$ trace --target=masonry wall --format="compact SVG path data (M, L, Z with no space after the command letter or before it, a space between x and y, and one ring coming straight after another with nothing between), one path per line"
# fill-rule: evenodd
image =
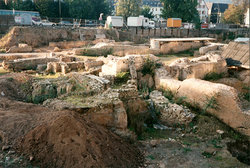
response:
M133 28L129 28L131 29L121 32L124 33L126 32L129 37L130 34L131 38L137 36L150 38L161 37L174 37L178 38L193 37L207 37L216 38L220 41L225 41L223 40L229 39L231 40L236 38L237 37L248 37L250 32L250 29L239 29L215 30L209 29L207 30L203 29L201 30L191 29L147 29Z
M125 41L127 40L142 43L148 42L148 38L167 37L174 37L178 38L191 37L207 37L216 38L220 41L231 40L235 39L237 37L248 37L249 33L249 29L239 29L217 30L199 30L177 29L137 29L135 28L127 30L118 30L114 29L110 30L109 29L87 28L74 29L70 28L63 28L41 27L12 27L9 31L0 41L0 48L8 48L19 43L25 43L33 47L37 47L49 45L49 42L67 41L90 40L94 40L99 35L105 34L106 38L118 41Z

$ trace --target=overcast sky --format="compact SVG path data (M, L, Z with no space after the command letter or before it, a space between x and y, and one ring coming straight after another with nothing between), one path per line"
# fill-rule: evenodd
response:
M208 2L222 3L231 3L233 1L231 0L205 0Z

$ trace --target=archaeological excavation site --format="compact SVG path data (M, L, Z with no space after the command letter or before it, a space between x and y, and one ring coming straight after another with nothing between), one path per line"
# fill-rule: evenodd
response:
M99 28L83 28L21 27L16 26L11 28L0 40L0 168L123 168L245 168L250 167L250 75L249 38L240 38L240 32L235 32L234 39L230 38L233 32L211 32L204 30L198 33L194 31L162 29L136 31L129 31Z

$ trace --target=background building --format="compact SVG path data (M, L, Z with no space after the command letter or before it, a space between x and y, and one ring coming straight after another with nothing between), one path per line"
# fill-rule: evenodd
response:
M155 18L156 19L158 19L158 21L161 17L162 12L161 11L163 7L162 2L161 4L160 0L143 0L143 6L149 6L150 8L150 10L153 14Z
M232 4L232 0L205 0L206 2L211 3L219 3L228 4Z
M245 16L245 20L244 21L246 26L249 27L250 27L249 21L250 17L249 19L250 12L249 14L249 8L248 8L246 13Z
M228 9L229 5L230 4L216 3L207 3L208 11L209 19L209 23L221 23L222 21L223 16L225 11Z
M203 23L207 23L208 21L208 8L206 3L205 0L198 0L198 4L197 9L200 17L200 21Z

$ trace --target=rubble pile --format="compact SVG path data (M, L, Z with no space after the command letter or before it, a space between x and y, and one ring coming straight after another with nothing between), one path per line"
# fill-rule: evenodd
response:
M152 101L154 105L156 110L160 112L160 118L161 122L169 125L182 124L187 124L191 122L194 119L195 115L196 114L191 113L189 109L186 107L171 103L170 102L166 97L164 97L160 91L154 90L156 91L151 92L149 101Z

